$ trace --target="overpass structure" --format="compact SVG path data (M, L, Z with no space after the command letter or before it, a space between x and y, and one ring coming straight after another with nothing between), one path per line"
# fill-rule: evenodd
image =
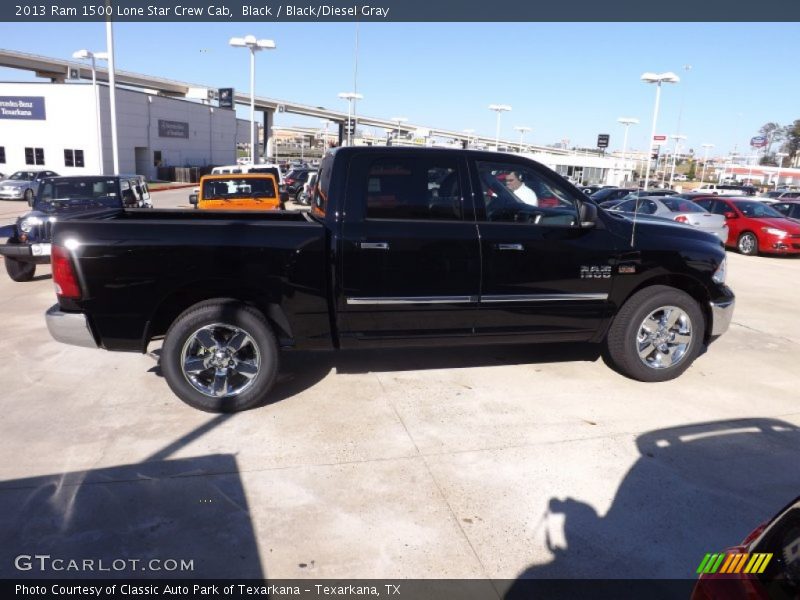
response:
M79 61L41 56L9 50L0 49L0 66L32 72L38 77L49 79L53 82L65 82L69 79L91 79L91 67ZM207 94L205 100L212 98L218 87L205 84L195 84L120 70L115 70L115 78L118 85L167 96L187 98L201 98L204 89ZM255 109L263 113L264 138L263 143L266 151L275 112L283 112L322 119L338 124L340 145L344 136L345 125L348 119L347 112L331 110L320 106L314 107L287 100L255 96ZM431 126L397 122L390 119L359 115L356 121L362 125L381 128L406 134L424 130L432 136L444 138L473 145L477 144L492 147L495 143L495 139ZM542 147L500 139L500 146L521 151L545 151L552 154L569 154L566 150ZM234 103L244 106L250 106L250 93L234 92ZM97 66L95 70L98 81L108 82L108 69Z

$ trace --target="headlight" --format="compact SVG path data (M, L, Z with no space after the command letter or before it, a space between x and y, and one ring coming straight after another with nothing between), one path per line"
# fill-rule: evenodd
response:
M30 233L30 232L34 226L42 225L42 221L37 217L29 217L22 220L20 224L20 229L25 233Z
M762 231L768 234L773 235L780 237L785 237L787 234L787 232L783 230L775 228L768 227L764 227L763 226Z
M726 259L724 256L716 270L712 276L712 280L716 283L721 284L725 284L726 274Z

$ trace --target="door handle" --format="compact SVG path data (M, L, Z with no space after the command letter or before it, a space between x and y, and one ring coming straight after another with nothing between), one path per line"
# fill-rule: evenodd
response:
M389 250L389 244L385 242L360 242L359 245L361 249Z
M499 243L495 245L496 249L501 250L501 251L506 250L523 251L524 249L523 245L519 243Z

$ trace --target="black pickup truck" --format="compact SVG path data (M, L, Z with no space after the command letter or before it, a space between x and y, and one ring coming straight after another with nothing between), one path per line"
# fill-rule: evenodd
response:
M277 378L279 349L336 349L407 345L560 342L604 343L610 363L619 371L640 381L665 381L683 373L709 342L728 328L734 305L734 294L725 285L725 253L716 237L672 221L606 213L568 182L537 162L502 153L412 148L338 148L323 158L310 213L270 213L161 210L116 212L101 219L65 221L56 225L52 256L58 302L45 315L52 336L62 342L111 350L145 352L150 341L164 337L160 367L171 389L188 404L207 411L240 411L262 403Z

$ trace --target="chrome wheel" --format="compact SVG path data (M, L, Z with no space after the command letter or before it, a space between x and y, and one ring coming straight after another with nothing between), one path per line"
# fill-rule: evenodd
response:
M652 369L666 369L679 363L685 356L692 340L692 324L689 315L683 310L674 306L663 306L650 313L642 322L637 332L637 350L639 358L643 364Z
M753 234L749 233L745 233L740 236L738 243L738 248L741 253L747 255L751 255L755 253L757 249L757 239Z
M204 395L215 398L225 398L239 395L250 387L258 374L261 363L260 353L252 336L241 328L222 323L212 323L199 329L188 337L181 352L180 363L183 374L191 386Z

